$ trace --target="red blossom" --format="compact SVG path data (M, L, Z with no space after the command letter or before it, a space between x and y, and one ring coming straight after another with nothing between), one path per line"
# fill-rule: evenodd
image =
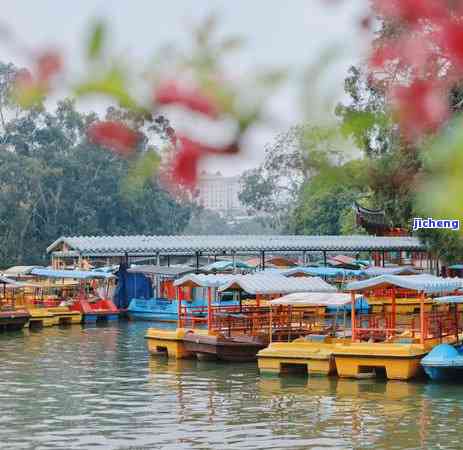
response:
M452 61L459 69L463 69L463 24L449 21L441 30L437 37L443 49L447 52L449 57Z
M393 91L393 103L397 111L398 119L404 134L408 139L413 140L419 137L426 132L432 132L437 130L449 116L449 110L445 93L440 85L432 81L420 80L415 80L411 85L407 86L396 87Z
M61 56L58 52L54 51L46 51L38 56L36 60L37 70L37 78L40 83L48 84L51 78L57 74L62 70L63 65Z
M219 155L221 156L238 153L239 149L237 141L225 148L217 148L204 145L194 141L184 136L177 136L179 145L179 148L174 157L171 168L171 181L177 185L181 185L191 190L196 186L198 175L198 171L199 164L203 158L212 155Z
M192 88L182 85L178 82L174 81L169 81L161 84L155 91L153 95L154 102L164 105L173 104L181 104L194 111L202 113L216 119L219 114L217 106L213 103L209 97L205 95L197 88Z
M200 145L184 137L177 137L180 144L180 149L174 158L172 169L172 177L174 182L188 188L192 188L197 184L198 170L198 166L201 159L207 153L203 151Z
M122 123L115 121L103 121L92 124L88 129L87 133L90 140L94 143L107 148L123 156L128 156L134 152L139 139L139 134Z
M439 20L448 17L448 6L446 7L444 0L373 0L373 8L381 15L407 22L408 23L413 24L422 19L435 20Z

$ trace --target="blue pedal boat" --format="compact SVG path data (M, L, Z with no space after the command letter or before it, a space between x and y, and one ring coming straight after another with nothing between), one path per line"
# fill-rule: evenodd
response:
M449 344L440 344L433 348L429 354L422 359L421 364L426 374L434 381L449 381L453 380L458 381L463 381L463 349L461 346L455 347Z
M421 364L426 374L434 381L463 381L463 343L459 342L459 336L463 323L459 316L462 312L458 310L458 305L463 302L463 295L454 295L452 296L446 296L433 299L436 303L449 304L453 309L456 345L444 344L440 344L435 347L421 360Z

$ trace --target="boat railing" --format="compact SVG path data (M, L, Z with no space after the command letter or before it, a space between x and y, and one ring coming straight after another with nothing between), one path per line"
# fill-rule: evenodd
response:
M463 331L463 312L439 311L430 311L423 314L423 330L421 330L421 318L419 314L396 315L392 313L362 314L356 316L356 338L361 341L372 341L377 342L410 339L417 342L422 332L425 340L441 340L450 336L456 336Z

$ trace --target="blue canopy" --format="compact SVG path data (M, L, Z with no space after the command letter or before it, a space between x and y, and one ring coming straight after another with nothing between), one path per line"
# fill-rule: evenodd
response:
M434 298L434 302L435 301L439 303L443 303L446 304L450 303L455 304L463 303L463 295L458 295L460 296L447 296Z
M361 276L364 272L361 270L351 269L347 269L332 267L294 267L296 268L286 269L281 273L286 276L291 276L298 273L304 273L311 276L331 277L335 277L342 276L340 277L355 276Z
M90 271L68 270L62 270L48 269L36 268L31 270L31 275L49 278L59 278L80 279L85 280L90 279L94 279L98 278L102 279L115 278L111 273Z

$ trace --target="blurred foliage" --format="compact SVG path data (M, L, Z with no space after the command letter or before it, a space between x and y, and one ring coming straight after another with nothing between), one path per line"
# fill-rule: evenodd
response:
M249 217L238 220L234 217L225 217L214 211L197 207L194 209L189 222L181 234L188 235L255 235L272 234L273 230L268 225L266 221L258 217Z
M191 206L179 204L155 183L141 182L134 167L142 161L142 172L149 167L151 177L153 167L158 161L158 155L149 148L149 138L144 139L145 147L139 149L140 159L129 161L115 157L111 152L105 151L86 140L86 128L97 119L95 113L83 114L77 111L73 102L69 100L59 102L54 112L48 112L42 109L22 110L1 101L11 85L6 80L11 79L12 66L0 65L0 115L2 122L0 129L0 265L45 263L47 259L44 253L45 248L58 237L63 235L128 234L170 234L180 232L189 221ZM128 174L134 177L138 188L136 197L125 196L122 185Z
M303 217L312 205L312 201L316 202L315 197L334 195L334 186L342 180L345 174L349 180L346 189L335 190L339 198L347 196L343 204L349 201L352 208L353 199L358 193L357 189L349 195L345 194L353 183L356 183L357 177L352 178L350 165L343 166L349 157L344 150L344 142L340 133L336 128L301 125L294 127L277 137L275 141L266 147L266 156L264 162L257 168L245 172L242 177L242 189L238 197L251 212L265 215L276 231L302 233L320 233L322 228L327 232L333 229L339 230L339 226L327 227L325 223L318 226L311 220ZM330 211L334 215L340 214L342 207ZM334 222L330 220L333 224L339 222L338 217Z

